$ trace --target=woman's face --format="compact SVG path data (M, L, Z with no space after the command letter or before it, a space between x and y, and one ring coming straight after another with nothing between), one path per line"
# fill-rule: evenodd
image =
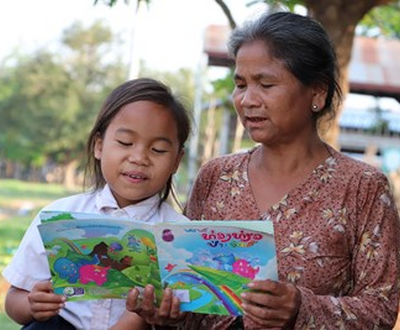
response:
M137 101L124 106L114 118L106 130L104 137L98 137L95 146L95 158L100 160L102 173L121 208L139 202L160 192L165 186L168 179L177 169L182 158L183 153L178 140L177 125L170 111L162 106L149 101Z
M283 62L273 57L266 44L262 41L254 41L243 45L239 50L236 57L236 68L234 77L235 87L233 94L234 105L242 123L253 141L269 146L289 143L302 138L308 139L311 134L315 134L315 127L311 107L313 103L320 104L319 95L315 89L302 85L285 67Z

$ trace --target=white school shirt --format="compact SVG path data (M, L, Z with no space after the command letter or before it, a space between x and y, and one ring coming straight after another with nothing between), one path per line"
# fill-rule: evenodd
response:
M134 220L139 220L153 223L188 220L189 219L175 211L168 203L164 203L158 208L160 197L156 195L141 202L121 209L118 205L107 184L102 190L91 193L83 193L57 200L46 206L43 210L71 211L104 214L119 217L127 217ZM50 279L50 273L45 250L37 226L41 222L37 215L27 230L11 262L2 272L3 277L13 286L30 291L36 282ZM78 329L89 330L104 330L108 329L117 322L125 310L125 299L103 299L72 302L66 302L65 307L60 311L60 315Z

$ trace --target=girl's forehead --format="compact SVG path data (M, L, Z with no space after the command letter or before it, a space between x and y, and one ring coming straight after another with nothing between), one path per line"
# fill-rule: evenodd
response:
M121 107L118 112L113 119L117 119L133 117L139 117L144 119L149 118L155 118L159 116L164 116L162 117L169 118L174 121L174 117L172 113L172 109L165 106L152 101L141 100L139 101L131 102Z
M122 107L116 116L114 117L109 126L109 131L114 131L125 132L129 131L139 133L144 136L167 136L172 139L172 138L177 137L178 128L177 123L170 109L162 105L148 101L138 101L136 102L130 103Z

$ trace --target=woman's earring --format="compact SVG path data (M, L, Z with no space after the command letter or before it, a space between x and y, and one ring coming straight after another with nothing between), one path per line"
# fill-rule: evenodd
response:
M312 111L314 111L314 112L318 111L318 105L314 104L312 106Z

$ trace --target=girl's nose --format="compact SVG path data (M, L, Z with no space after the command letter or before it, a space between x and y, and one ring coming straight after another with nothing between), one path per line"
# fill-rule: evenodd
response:
M128 161L131 163L133 163L142 166L148 166L149 164L149 160L147 152L144 148L137 146L135 146L131 151L130 149L130 153L128 157Z

